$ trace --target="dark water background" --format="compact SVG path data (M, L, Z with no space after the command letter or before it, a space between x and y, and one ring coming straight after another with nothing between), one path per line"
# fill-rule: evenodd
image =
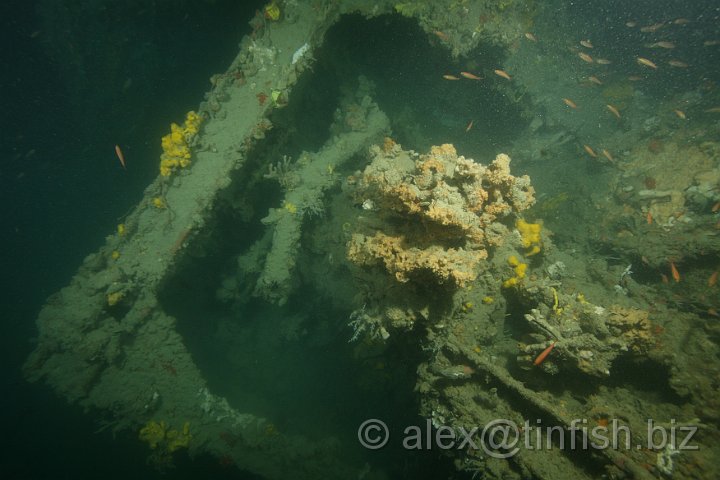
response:
M162 135L189 110L196 108L212 74L224 71L237 52L238 41L251 30L247 23L264 2L227 0L162 2L142 1L106 2L104 8L78 0L48 1L42 2L13 1L0 3L0 93L2 112L0 116L0 301L3 332L0 347L0 377L2 381L0 439L0 477L9 479L152 478L159 474L144 463L148 450L130 431L115 439L109 431L97 433L99 417L69 406L46 386L26 384L19 369L32 347L36 316L46 298L67 284L85 255L97 250L122 216L141 199L144 188L156 177ZM347 21L338 36L368 39L353 45L347 50L357 62L359 72L384 81L377 96L388 105L397 96L397 109L428 92L422 81L440 82L437 72L427 72L428 57L409 57L407 46L416 37L388 36L381 19L371 25L361 18ZM577 10L578 24L561 26L588 36L595 31L610 44L625 46L630 67L639 41L622 27L628 18L646 22L684 16L698 23L697 38L715 38L718 2L642 2L631 7L627 1L563 2L565 9ZM649 91L658 95L698 85L717 74L718 53L689 54L685 57L700 68L700 73L673 72L666 83L659 83ZM252 478L219 467L215 458L197 459L192 462L180 455L169 478L192 478L211 475L215 478ZM513 133L513 115L492 124L494 139ZM457 102L461 133L469 117L462 104L471 105L466 96ZM122 146L128 161L128 171L122 170L114 154L114 144ZM373 40L382 43L385 54L377 57ZM616 25L615 29L603 31L605 23ZM496 107L485 98L485 109ZM443 140L427 137L429 144ZM498 145L481 145L493 151ZM405 41L405 48L391 49Z
M98 418L69 405L43 385L27 385L19 369L32 347L31 338L36 335L34 319L46 297L66 285L85 255L97 249L122 216L142 197L142 190L156 177L161 138L171 121L181 121L186 111L196 108L212 74L224 71L237 53L238 41L251 30L247 23L264 2L219 0L184 2L157 2L133 1L96 3L79 1L47 2L13 1L0 3L0 94L2 110L0 121L0 239L2 343L0 347L0 378L2 382L0 401L0 477L7 479L152 478L159 474L144 464L148 450L130 433L115 439L109 431L98 433ZM234 473L220 469L215 459L179 460L171 478L194 478L205 474L221 479ZM127 156L128 170L122 171L113 151L118 143Z

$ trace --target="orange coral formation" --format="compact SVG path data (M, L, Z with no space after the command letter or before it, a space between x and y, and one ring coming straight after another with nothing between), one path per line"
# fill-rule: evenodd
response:
M653 342L652 333L652 325L649 319L649 314L647 311L633 308L622 307L618 305L614 305L609 308L609 314L607 320L607 324L613 334L621 336L626 342L630 350L637 354L647 352Z
M484 250L472 251L467 251L461 248L445 248L435 245L423 249L408 246L403 236L394 237L378 232L372 237L368 237L358 234L353 235L349 245L348 258L354 263L361 265L372 265L382 262L387 270L394 275L398 281L404 283L408 281L410 273L422 270L430 271L443 283L451 279L456 285L461 287L477 278L477 267L480 261L488 257Z
M377 213L386 223L387 231L370 236L355 234L349 244L348 258L356 264L365 265L380 263L401 282L407 281L409 273L418 270L429 270L442 282L450 280L459 286L476 279L481 261L487 258L487 248L501 243L506 227L497 221L510 214L524 210L534 203L534 191L527 176L515 177L510 174L510 158L503 154L498 155L490 165L485 166L457 154L455 148L449 144L432 147L429 154L423 155L403 150L395 143L389 149L387 140L382 147L372 147L373 159L355 185L355 195L359 203L371 200ZM413 221L407 222L397 222L398 218Z
M389 137L385 137L383 141L383 143L382 148L385 154L389 154L393 152L394 149L397 144L393 139Z

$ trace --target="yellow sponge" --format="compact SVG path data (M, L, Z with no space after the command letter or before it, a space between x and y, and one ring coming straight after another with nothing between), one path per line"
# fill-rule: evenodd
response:
M199 126L203 118L193 111L186 113L185 123L181 126L175 123L171 123L171 132L162 137L161 144L163 152L161 155L160 172L162 176L168 176L178 168L185 168L190 165L191 153L189 143L192 139L199 131Z

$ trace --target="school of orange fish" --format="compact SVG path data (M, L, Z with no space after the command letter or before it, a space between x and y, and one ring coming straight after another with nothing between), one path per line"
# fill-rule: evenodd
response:
M675 26L684 26L692 22L685 18L679 18L668 22L660 22L640 27L639 31L643 33L654 33L664 28ZM592 56L585 51L578 51L576 46L570 49L579 59L588 64L611 65L611 61L605 58ZM660 40L655 42L643 44L643 48L652 49L673 50L677 46L671 41ZM459 76L452 74L446 74L442 77L447 80L457 81L463 78L478 81L484 78L470 72L462 71ZM658 63L644 56L638 56L634 59L638 65L653 70L659 70ZM669 67L683 69L691 67L687 62L674 58L664 61ZM677 283L682 279L674 261L669 261L669 268L672 279ZM606 104L607 110L620 121L622 117L620 110L612 104ZM507 71L500 69L494 69L494 74L508 81L512 81L512 77ZM719 271L715 270L707 280L708 287L713 287L717 284ZM578 44L589 51L595 48L590 39L580 39ZM578 104L570 98L561 98L562 102L570 109L579 109ZM554 346L554 342L536 358L535 364L541 363ZM590 145L583 145L584 151L593 158L599 158L596 152ZM587 81L596 85L603 85L602 80L595 75L588 75ZM602 156L611 163L616 163L613 157L607 149L602 149ZM681 120L688 120L685 112L679 109L673 109L673 113ZM704 40L703 47L709 47L720 45L720 40ZM537 43L538 39L533 33L527 32L523 35L527 40ZM704 113L720 113L720 106L704 109ZM435 31L435 35L442 40L447 41L448 37L443 32ZM634 21L629 21L624 24L628 28L638 28L638 23ZM642 80L642 76L632 75L627 79L634 82ZM720 211L720 201L711 208L713 213ZM651 214L647 212L647 223L651 224L653 220ZM464 131L469 132L473 125L472 119ZM668 283L668 277L663 274L663 282ZM708 311L715 314L719 316L716 312Z
M683 26L692 22L685 18L679 18L672 21L656 23L638 28L641 33L654 33L663 28L674 25ZM609 65L613 63L606 58L594 57L584 51L577 51L574 46L571 50L583 61L590 64ZM463 71L458 74L444 74L442 78L452 81L458 81L463 78L478 81L484 78L471 72ZM643 44L644 48L672 50L676 47L675 43L668 41L661 40L656 42ZM637 56L635 60L638 65L654 70L659 68L657 62L645 57ZM684 61L673 58L666 61L667 65L676 68L687 68L691 66ZM507 71L500 69L494 69L494 74L506 80L512 80L512 76ZM618 119L622 118L620 110L612 104L606 104L607 110ZM581 47L590 50L595 48L590 39L583 39L578 42ZM587 81L596 85L603 85L602 80L595 75L588 75ZM562 98L563 102L570 108L578 109L577 103L569 98ZM673 109L673 113L681 120L688 120L686 115L681 109ZM720 40L707 40L702 43L705 47L720 45ZM537 43L538 39L533 33L527 32L523 35L527 40ZM443 41L449 41L447 34L439 31L433 31L435 35ZM713 107L705 110L706 113L720 113L720 107ZM629 28L637 28L638 22L628 21L624 25ZM593 157L598 157L591 148L585 145L584 150ZM630 75L628 81L640 81L643 77L636 75ZM609 161L613 162L612 156L604 149L603 154ZM472 127L472 121L470 121L465 131L469 131Z

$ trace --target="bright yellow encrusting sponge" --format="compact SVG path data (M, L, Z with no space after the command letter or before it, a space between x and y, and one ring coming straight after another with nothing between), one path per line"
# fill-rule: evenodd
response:
M527 257L533 256L541 251L541 233L542 225L539 223L529 223L521 218L516 221L516 227L520 234L522 246L526 249L524 256ZM509 288L518 285L526 275L528 264L520 261L515 255L511 255L507 260L508 264L513 268L514 276L506 280L502 284L502 288Z
M118 292L111 293L106 296L107 301L107 305L111 307L116 305L117 304L122 300L124 295L122 291L118 291Z
M161 155L160 172L162 176L169 176L175 169L189 167L191 155L189 144L193 138L199 131L199 126L203 118L193 111L186 113L186 120L182 126L172 123L170 133L162 137L161 143L163 151Z
M184 423L182 430L169 430L164 422L156 422L151 420L139 431L139 439L147 443L151 449L157 449L159 448L168 452L173 452L181 448L187 448L192 438L189 429L189 422Z
M518 219L516 223L516 227L520 233L522 241L522 246L529 250L524 254L527 256L531 256L540 252L541 248L541 233L542 225L539 223L529 223L522 219Z
M503 288L507 288L515 286L525 277L528 265L525 263L520 262L516 256L512 255L507 260L509 265L513 268L515 275L512 277L504 281L502 285Z
M147 443L151 449L156 449L160 443L165 439L166 427L164 422L159 423L151 420L139 431L139 439Z
M169 452L173 452L181 448L188 448L192 436L189 431L189 422L185 422L181 431L175 430L171 430L167 432L165 437L167 442L167 447Z
M280 19L281 12L279 7L276 2L273 1L268 5L264 9L264 15L267 20L276 21Z
M285 201L283 207L284 205L285 210L292 214L296 214L298 210L297 206L291 202Z
M168 207L162 197L153 197L152 202L153 206L158 209L164 209Z

